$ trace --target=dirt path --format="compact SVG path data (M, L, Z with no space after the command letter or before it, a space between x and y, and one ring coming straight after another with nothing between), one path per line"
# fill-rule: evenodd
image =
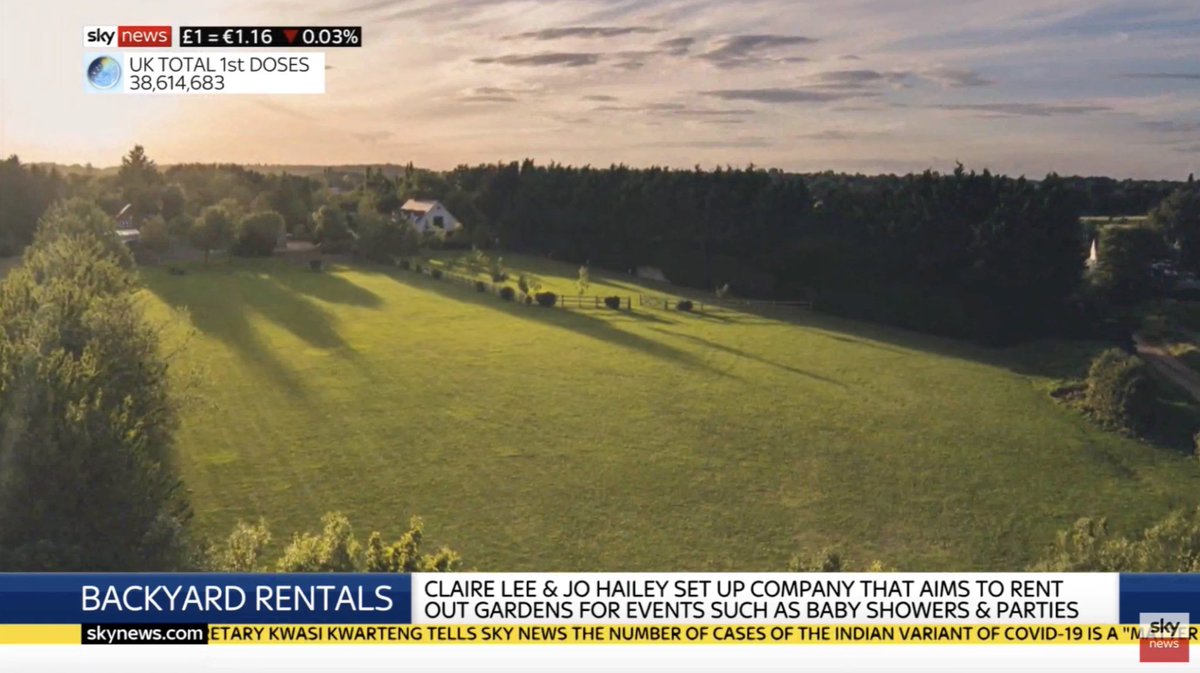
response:
M1138 355L1142 357L1152 368L1185 390L1198 401L1200 401L1200 374L1188 367L1179 360L1165 351L1161 346L1146 341L1136 334L1134 338Z

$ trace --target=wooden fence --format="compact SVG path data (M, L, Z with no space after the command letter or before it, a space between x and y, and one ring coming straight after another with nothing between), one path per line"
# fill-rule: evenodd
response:
M691 311L701 313L711 312L724 309L728 310L760 308L766 307L787 308L806 310L811 310L813 306L812 301L792 300L764 300L726 299L712 298L704 301L688 298L676 298L652 295L639 295L639 305L662 310L678 310L679 304L685 301L691 303Z

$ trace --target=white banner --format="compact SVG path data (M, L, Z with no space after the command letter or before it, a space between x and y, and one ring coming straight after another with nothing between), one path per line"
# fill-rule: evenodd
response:
M1116 624L1119 620L1119 582L1117 574L1017 573L682 573L469 573L452 575L414 573L412 584L413 624L1023 624Z

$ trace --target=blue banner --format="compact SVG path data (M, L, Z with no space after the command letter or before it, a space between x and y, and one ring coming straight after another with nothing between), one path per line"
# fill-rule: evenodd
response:
M1141 613L1190 613L1189 623L1194 624L1200 619L1200 574L1120 574L1119 605L1120 620L1122 624L1139 624Z
M166 624L170 623L259 624L411 624L411 576L400 574L283 574L99 573L33 574L0 574L0 624L78 624L93 623Z

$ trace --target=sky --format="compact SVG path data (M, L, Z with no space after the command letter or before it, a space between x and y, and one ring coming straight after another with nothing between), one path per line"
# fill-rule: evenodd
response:
M430 168L525 158L574 164L690 167L751 164L788 170L881 173L952 169L957 160L971 168L1038 177L1048 173L1182 179L1200 165L1200 7L1196 0L1061 1L1047 0L633 0L211 0L132 0L32 2L0 0L0 153L32 161L113 165L136 142L160 163L219 162L274 164L412 163ZM363 48L328 50L325 95L134 96L86 94L82 85L83 25L362 25Z

